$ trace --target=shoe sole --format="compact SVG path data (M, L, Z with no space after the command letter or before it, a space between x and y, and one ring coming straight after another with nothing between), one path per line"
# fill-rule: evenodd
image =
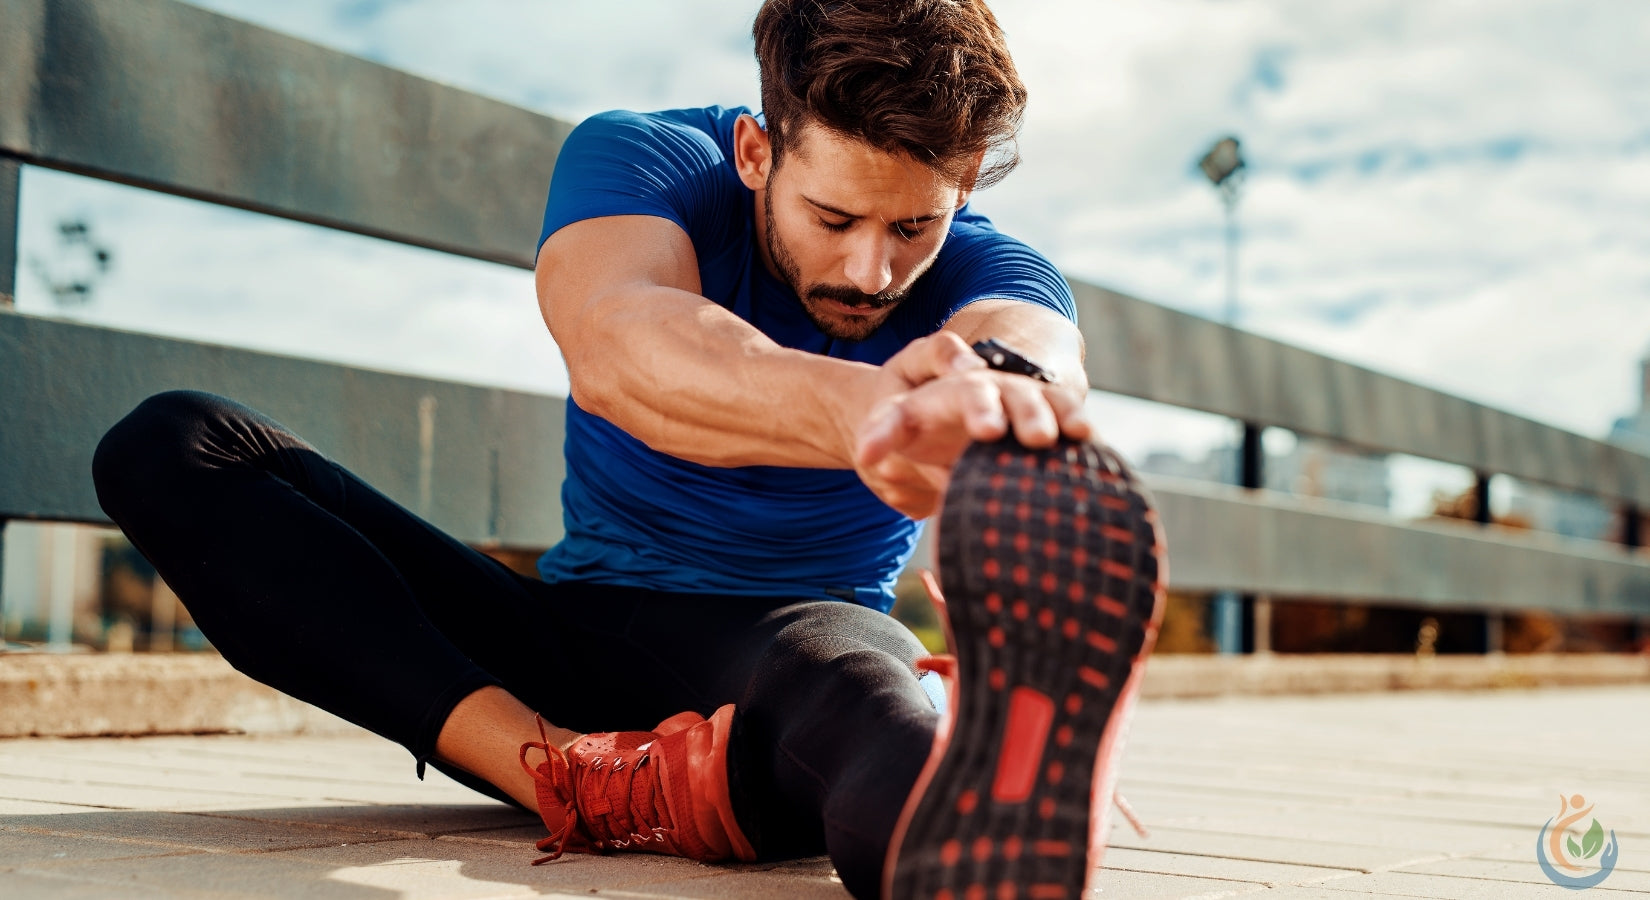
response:
M1123 737L1145 660L1155 640L1163 603L1162 533L1146 490L1113 451L1091 443L1066 441L1045 449L1029 449L1007 440L970 447L953 471L939 523L940 570L957 669L950 738L925 769L894 834L884 894L888 900L969 900L1007 897L1078 900L1103 850L1105 830Z

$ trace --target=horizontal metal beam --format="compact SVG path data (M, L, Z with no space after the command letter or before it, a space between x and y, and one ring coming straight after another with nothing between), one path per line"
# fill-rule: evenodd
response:
M1650 456L1570 432L1195 316L1079 282L1071 282L1087 346L1087 369L1093 388L1226 416L1260 425L1273 425L1374 450L1404 453L1466 466L1475 471L1500 474L1650 506Z
M1318 598L1488 610L1538 609L1564 613L1650 616L1650 557L1606 544L1455 522L1401 522L1355 505L1148 475L1167 536L1170 586L1183 591L1236 590L1279 597Z
M0 150L32 163L463 255L530 268L546 190L567 123L170 0L0 0Z
M90 478L92 455L103 433L146 396L168 389L201 389L230 397L270 415L389 496L465 542L534 548L552 545L561 535L560 485L563 479L564 401L560 398L411 377L118 331L0 311L0 517L104 522Z

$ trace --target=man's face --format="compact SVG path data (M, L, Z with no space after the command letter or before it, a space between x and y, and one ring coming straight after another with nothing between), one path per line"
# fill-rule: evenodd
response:
M817 329L835 339L863 341L887 319L915 282L937 257L955 210L965 202L968 193L908 157L891 155L808 123L789 139L780 165L769 170L760 209L765 255L772 271L794 290Z

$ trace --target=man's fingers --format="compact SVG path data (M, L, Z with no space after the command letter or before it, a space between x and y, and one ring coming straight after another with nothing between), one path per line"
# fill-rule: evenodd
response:
M971 440L985 442L999 439L1008 433L1011 420L1005 408L1001 391L996 380L983 374L979 376L957 380L947 386L951 389L943 393L937 389L932 391L932 404L937 408L936 417L944 416L944 404L955 403L962 411L966 434Z
M1084 398L1068 389L1053 385L1043 386L1044 394L1059 423L1060 434L1075 440L1087 440L1092 434L1092 425L1089 420L1084 405Z
M896 454L888 457L874 468L874 476L882 486L879 496L893 508L914 519L925 518L935 511L949 479L949 471L945 468L919 464Z
M1009 416L1015 436L1021 444L1030 447L1046 447L1053 443L1059 432L1059 423L1043 392L1041 384L1028 378L1006 377L1001 382L1002 404Z
M876 467L894 450L910 439L910 425L903 409L902 398L896 398L874 410L866 425L859 432L856 442L856 462L860 468Z
M956 334L945 330L910 343L883 365L903 379L908 387L914 387L937 378L986 367L986 363Z

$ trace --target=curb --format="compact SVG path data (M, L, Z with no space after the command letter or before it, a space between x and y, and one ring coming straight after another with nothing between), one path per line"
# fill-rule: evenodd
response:
M1477 690L1637 684L1650 683L1650 654L1565 654L1425 656L1386 654L1269 654L1246 656L1175 655L1152 656L1142 686L1142 699L1158 699L1270 695L1299 695L1418 690Z
M15 653L0 655L0 738L39 736L109 736L241 732L253 734L338 734L359 731L355 726L249 679L215 654L79 654Z
M229 733L280 735L354 733L357 727L249 679L214 654L13 654L0 655L0 738ZM1650 683L1650 655L1568 654L1419 657L1390 655L1270 655L1256 656L1160 655L1150 659L1141 690L1144 699L1186 699L1229 696L1301 695L1416 690L1476 690Z

